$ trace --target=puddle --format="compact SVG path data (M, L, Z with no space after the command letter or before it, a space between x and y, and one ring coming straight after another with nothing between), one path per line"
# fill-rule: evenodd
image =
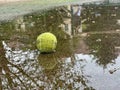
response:
M18 17L12 21L6 22L0 22L0 56L1 54L0 61L0 86L1 90L9 90L13 89L22 90L81 90L111 90L116 89L114 90L119 90L120 86L119 87L120 82L119 78L120 72L119 68L120 64L120 37L119 28L120 30L119 24L117 24L120 17L120 11L119 6L103 6L98 6L84 5L80 8L82 8L81 16L79 16L79 11L74 14L68 11L72 8L69 6L63 6L53 9L41 12L33 13ZM36 45L36 40L37 36L44 32L50 32L56 35L58 42L57 48L55 53L49 54L42 54L37 50ZM80 5L75 5L75 11L79 9ZM116 14L115 16L112 14Z

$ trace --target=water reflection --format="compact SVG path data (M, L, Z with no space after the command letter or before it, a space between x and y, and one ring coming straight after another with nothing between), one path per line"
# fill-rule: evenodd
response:
M114 63L115 58L118 56L115 50L116 41L115 43L114 41L118 38L119 38L119 36L117 37L116 33L115 35L109 34L92 34L94 35L90 35L87 39L88 40L86 40L88 44L92 54L98 58L99 59L95 61L100 65L103 65L103 67L107 67L105 66L110 63Z
M82 19L86 20L85 21L83 24L88 28L84 31L88 31L87 32L92 30L93 31L98 31L96 32L103 31L110 31L114 30L113 31L117 29L120 29L118 24L116 24L118 21L120 15L119 10L120 6L102 6L104 5L99 6L91 5L87 5L89 6L84 6L82 14Z
M57 59L54 54L41 54L40 56L39 54L38 61L40 65L41 66L45 69L51 70L49 69L54 69L57 64Z
M57 56L53 54L49 54L46 56L50 58L48 58L47 59L46 61L45 59L46 57L45 56L43 57L44 56L39 57L39 61L41 66L45 69L43 71L44 75L44 78L43 76L44 80L42 81L46 82L46 85L44 85L44 89L52 89L50 90L55 89L64 89L68 90L79 89L77 90L82 89L93 89L92 87L88 85L89 80L87 79L91 77L86 75L84 73L84 64L82 64L82 62L84 63L84 60L79 60L75 59L78 57L72 56L68 58L64 58L62 59L56 58L56 62L55 60L55 56ZM48 59L51 60L49 62ZM53 57L54 55L54 59ZM51 58L52 56L52 60Z
M91 87L86 83L88 83L88 79L89 77L85 75L84 77L84 69L83 71L84 65L81 63L85 61L81 59L79 61L77 58L74 54L68 58L65 58L68 56L56 54L60 51L52 54L41 55L43 54L37 55L40 54L36 51L33 51L29 50L25 52L23 51L10 51L10 48L5 44L7 43L3 42L4 47L6 51L6 56L7 57L2 58L4 64L2 64L3 69L2 71L4 76L2 76L3 81L3 89L19 88L20 90L25 89L29 89L38 88L47 90L50 89L52 90L56 88L57 89L77 89L84 88L89 89L93 88ZM64 56L64 58L58 58L61 57ZM2 53L3 56L5 53ZM36 58L38 57L38 59ZM7 78L7 82L6 80ZM9 87L6 87L7 86Z
M41 13L35 13L16 18L14 21L5 23L5 22L1 23L0 28L0 56L1 54L0 61L0 88L3 88L3 90L17 89L20 90L31 90L35 89L40 90L89 90L99 89L102 90L114 89L119 90L119 86L120 82L119 80L120 50L120 42L119 37L120 39L119 28L119 8L117 5L116 7L112 6L108 8L103 6L82 6L82 10L81 17L77 16L78 20L78 24L77 22L76 17L72 17L73 13L68 12L71 10L71 6L65 6L61 7L53 9L55 10L44 11ZM41 54L36 48L35 42L38 35L46 31L54 33L58 39L58 45L55 53L49 54ZM78 32L73 34L71 30L77 30L72 28L72 26L76 28L81 26L82 32ZM111 74L114 76L110 76L109 70L113 69L117 68L115 73ZM74 7L77 14L80 14L76 10L79 11L79 5L75 5ZM75 36L83 32L84 36L70 38L71 36ZM71 21L72 19L75 20L73 24ZM108 31L111 30L113 31Z
M4 48L4 49L1 47L2 50L0 51L4 53L1 53L1 55L5 55L1 58L2 65L1 63L2 67L2 75L3 73L2 80L3 90L9 89L18 88L21 90L24 89L28 89L38 85L31 75L33 75L36 70L37 69L33 66L35 65L36 67L36 64L35 57L34 57L36 53L34 52L36 51L29 51L29 50L25 52L24 52L20 50L18 51L19 50L15 51L11 51L11 48L7 46L5 42L3 42ZM29 87L29 83L33 83L33 86ZM30 73L30 77L29 75Z

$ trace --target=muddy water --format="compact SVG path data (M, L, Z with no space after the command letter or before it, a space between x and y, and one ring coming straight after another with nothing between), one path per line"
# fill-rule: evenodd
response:
M81 23L73 23L69 22L66 26L66 18L71 20L76 19L76 17L72 18L68 16L68 12L66 12L67 8L59 7L55 9L47 11L43 11L42 13L35 13L19 17L9 22L1 22L0 25L0 84L0 88L3 90L9 90L13 89L22 90L115 90L119 90L120 86L120 80L119 78L120 72L120 26L119 22L120 16L120 6L82 6L83 10L81 14L81 17L77 18L85 22ZM47 31L48 31L56 35L58 42L57 48L55 53L47 54L42 54L37 50L36 45L36 39L38 35ZM77 26L82 26L82 32L77 31ZM70 31L69 26L71 23L74 31ZM69 30L71 33L70 35ZM65 29L64 27L65 24Z

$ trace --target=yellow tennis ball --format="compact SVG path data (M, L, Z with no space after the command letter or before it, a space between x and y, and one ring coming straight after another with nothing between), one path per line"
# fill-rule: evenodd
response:
M37 38L37 44L36 42L37 46L37 47L40 51L41 52L52 52L56 49L57 41L56 36L54 34L48 32L40 34Z

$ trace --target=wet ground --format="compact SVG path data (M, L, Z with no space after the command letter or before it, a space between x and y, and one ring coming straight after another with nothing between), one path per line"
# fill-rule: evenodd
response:
M45 9L47 10L52 8L64 5L77 4L77 3L82 4L87 2L100 1L102 0L88 0L90 1L86 0L82 1L84 0L51 0L53 1L49 0L14 0L14 2L11 0L0 0L0 21L7 20L5 21L11 20L16 17L19 16L28 14L34 12Z
M120 78L119 80L120 72L120 6L102 6L82 5L82 12L80 17L75 16L71 14L66 6L60 7L50 10L34 13L19 17L11 21L7 22L0 22L0 81L0 88L3 90L115 90L119 90L120 86ZM37 36L44 32L50 32L56 35L58 42L57 47L55 53L47 54L41 54L39 50L37 50L36 45L36 40ZM72 25L72 29L69 29L69 25ZM65 23L70 20L74 22ZM79 27L82 27L82 29L78 30ZM82 24L78 21L81 20ZM76 20L77 17L77 21Z

